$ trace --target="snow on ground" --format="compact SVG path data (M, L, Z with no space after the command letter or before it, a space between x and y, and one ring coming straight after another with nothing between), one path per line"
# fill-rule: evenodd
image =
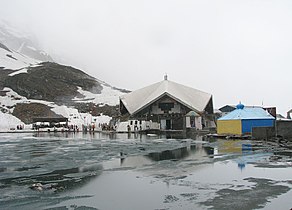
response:
M28 48L34 51L37 51L37 49L31 46L25 46Z
M24 69L21 69L10 74L8 75L11 76L12 76L23 73L27 73L27 68L22 68Z
M0 106L8 108L12 113L14 108L11 106L15 106L18 103L40 103L51 107L55 105L55 103L54 102L50 102L41 100L27 99L27 98L20 95L16 92L14 91L10 88L5 87L3 90L3 91L7 91L6 94L6 96L0 96Z
M17 125L23 125L25 124L11 114L13 112L14 106L18 103L38 103L46 105L52 107L52 111L69 119L69 125L77 125L81 129L83 125L95 124L97 130L101 124L108 124L112 118L108 116L104 115L98 116L93 116L88 113L79 113L77 109L71 107L63 106L65 105L60 106L52 102L45 101L41 100L36 100L28 99L20 95L11 89L9 88L2 89L7 92L5 96L0 96L0 106L7 113L0 112L0 131L7 131L11 128L16 128ZM28 125L24 127L30 129L32 125ZM104 99L102 103L106 103ZM112 102L115 100L107 100ZM92 100L97 102L97 99ZM101 99L107 97L103 96ZM97 95L96 93L92 95ZM109 98L114 97L110 96ZM88 93L90 92L85 91Z
M27 67L31 65L41 63L41 61L31 58L19 53L12 50L10 52L2 48L0 48L0 67L4 67L6 69L10 69L15 70Z
M28 101L29 100L25 97L21 96L11 89L9 88L5 88L2 90L7 91L6 96L0 96L0 106L3 107L11 107L17 104L18 103L24 103ZM13 112L13 108L11 108L10 111Z
M109 124L109 123L112 118L113 117L110 117L106 115L102 115L100 116L95 116L94 115L93 120L97 122L95 123L102 124Z
M77 125L80 129L82 126L82 124L85 124L84 120L81 115L81 113L79 113L77 109L69 107L62 105L63 106L54 105L52 109L51 110L57 114L61 115L67 118L68 118L69 124L70 125Z
M24 123L20 120L12 115L7 113L4 113L0 111L0 131L7 131L13 128L14 129L16 129L17 125L24 125Z
M103 124L109 124L109 122L113 118L105 115L97 116L92 116L91 114L87 113L79 113L77 109L68 107L63 105L63 106L54 105L54 108L52 108L52 112L53 111L57 114L59 114L67 118L68 118L69 124L70 125L76 125L80 128L83 126L81 125L86 125L95 124L96 128L100 127L102 123Z
M73 99L74 101L84 103L92 102L98 104L107 104L113 106L119 104L119 97L124 94L121 91L113 89L112 87L102 84L101 84L103 88L101 92L101 94L95 94L88 91L83 90L81 87L78 87L78 92L84 96L84 98L77 98L77 97Z

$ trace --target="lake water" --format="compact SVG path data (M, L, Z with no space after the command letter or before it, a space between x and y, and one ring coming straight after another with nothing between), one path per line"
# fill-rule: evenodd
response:
M134 134L107 134L97 133L93 134L47 133L38 134L0 134L0 209L98 209L105 210L156 209L292 209L292 161L289 150L279 147L267 142L241 140L219 140L209 139L199 136L195 139L175 139L162 136L149 136Z

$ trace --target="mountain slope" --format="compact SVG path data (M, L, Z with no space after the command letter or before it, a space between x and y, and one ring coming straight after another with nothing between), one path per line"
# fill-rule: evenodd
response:
M4 84L4 86L12 89L22 96L32 99L36 99L49 101L62 102L66 102L74 98L79 95L78 87L96 94L100 94L102 89L101 85L97 81L95 78L91 77L83 72L74 68L57 64L55 63L46 62L33 67L27 67L27 71L16 74L11 74L6 77Z
M0 69L9 69L14 70L37 64L41 62L40 60L37 60L24 55L20 53L16 52L0 42Z
M128 91L113 87L89 75L78 69L68 66L66 66L51 62L42 62L19 53L0 43L0 131L7 131L15 128L19 125L27 124L26 128L29 129L34 117L53 117L59 116L68 117L70 125L77 125L80 129L83 124L90 124L94 122L97 125L108 123L112 116L116 116L118 112L119 97Z
M69 125L78 126L80 130L83 124L90 124L95 123L97 127L104 123L109 123L112 117L118 114L119 97L128 91L116 88L87 74L81 70L71 67L52 62L50 57L45 53L39 50L30 37L23 34L8 25L2 26L0 20L0 131L14 130L21 125L30 130L34 117L51 117L62 116L69 119Z
M36 44L37 42L35 38L31 35L28 33L21 32L18 28L14 27L9 23L7 21L1 20L0 21L0 42L5 45L10 49L26 56L40 61L53 61L53 60L50 55L45 52L39 49L41 48Z

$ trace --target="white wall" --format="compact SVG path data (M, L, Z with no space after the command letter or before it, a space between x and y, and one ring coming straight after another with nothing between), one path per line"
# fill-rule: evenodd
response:
M187 116L186 119L186 128L191 128L191 122L189 121L191 121L189 116Z
M117 124L116 131L119 132L128 132L128 125L130 126L131 130L131 132L134 132L135 130L135 125L137 125L139 131L141 127L141 130L156 129L160 129L160 124L155 122L149 121L129 120L125 122L120 122ZM132 125L131 126L131 121L132 121ZM137 124L134 123L137 121Z
M196 117L195 120L195 125L198 130L202 130L202 118L200 117Z
M194 118L195 122L195 127L193 127L199 130L202 130L202 118L200 117L196 117ZM190 117L186 117L186 126L187 128L191 128L192 127L191 123L191 119Z

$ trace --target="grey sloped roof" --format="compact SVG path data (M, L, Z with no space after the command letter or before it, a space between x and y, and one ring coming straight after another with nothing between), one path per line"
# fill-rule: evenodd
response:
M193 88L189 87L167 80L162 81L143 88L124 95L120 97L120 99L131 115L136 113L152 103L158 99L166 95L178 101L193 110L197 112L202 112L206 107L208 103L212 97L212 95Z

